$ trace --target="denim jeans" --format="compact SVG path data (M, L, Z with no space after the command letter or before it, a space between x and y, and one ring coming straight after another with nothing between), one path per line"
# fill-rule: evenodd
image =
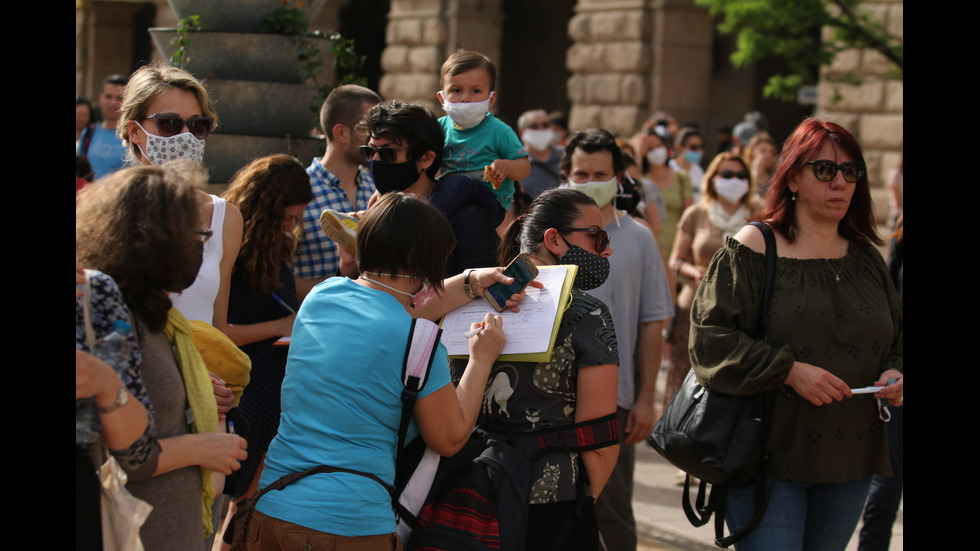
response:
M820 484L767 479L767 485L773 485L770 501L762 522L744 540L734 545L737 551L825 551L844 550L854 532L866 499L871 477L835 484ZM730 530L734 530L749 522L756 508L754 486L729 487L726 514L726 521Z
M903 427L904 407L890 406L891 420L887 425L890 459L893 475L890 479L877 476L873 478L863 517L864 524L860 532L858 551L885 551L889 548L893 525L896 519L903 492Z

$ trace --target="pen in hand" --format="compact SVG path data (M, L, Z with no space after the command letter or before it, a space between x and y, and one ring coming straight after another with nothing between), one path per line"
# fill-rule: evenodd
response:
M291 314L296 314L296 311L284 302L279 296L274 293L270 293L273 299L274 299L282 306L287 309L290 313Z
M483 326L472 329L464 333L464 337L468 339L469 339L475 336L480 333L483 329Z

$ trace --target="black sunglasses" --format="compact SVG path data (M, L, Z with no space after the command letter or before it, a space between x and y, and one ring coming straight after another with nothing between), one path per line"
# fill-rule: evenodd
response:
M724 178L728 179L733 178L746 179L749 177L749 173L744 170L737 171L727 170L721 170L716 174Z
M830 182L836 175L839 169L843 175L846 182L855 183L860 179L864 177L866 173L866 167L865 163L859 162L848 162L839 165L829 160L816 160L804 164L812 166L814 176L819 180L823 182Z
M397 148L387 147L376 147L365 145L359 146L359 148L362 156L365 161L371 161L376 154L382 162L392 163L396 162L398 151L408 150L408 147Z
M595 249L597 253L602 253L609 244L610 240L608 235L605 230L593 227L587 228L581 228L569 227L567 228L557 228L559 232L570 232L577 231L588 232L594 241Z
M159 136L165 137L171 137L181 133L185 127L195 138L203 140L210 134L214 127L214 119L209 117L199 116L195 116L185 120L178 116L172 114L158 113L144 118L144 120L149 119L155 120Z

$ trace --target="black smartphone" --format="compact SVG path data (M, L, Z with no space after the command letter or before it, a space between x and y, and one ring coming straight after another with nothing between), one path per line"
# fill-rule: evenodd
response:
M506 267L503 273L515 280L511 284L495 283L484 291L484 295L496 311L501 312L505 307L506 301L514 294L521 292L538 274L538 270L526 253L521 253Z

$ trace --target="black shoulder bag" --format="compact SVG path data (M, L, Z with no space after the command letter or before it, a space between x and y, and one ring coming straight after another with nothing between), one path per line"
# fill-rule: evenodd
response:
M683 508L690 522L697 527L705 525L715 512L716 545L724 548L742 539L758 525L765 513L771 491L765 489L765 476L772 468L765 455L764 448L769 431L771 404L770 392L744 396L728 395L710 390L700 385L692 368L648 438L648 444L671 463L687 473L683 496ZM741 486L750 484L756 485L756 512L747 524L727 537L723 537L727 486ZM766 279L756 325L756 338L765 339L768 327L768 311L774 278L777 253L775 239L771 228L762 222L750 222L763 233L766 243ZM700 479L695 511L690 504L690 481L692 476ZM705 504L706 484L712 484L712 491Z

